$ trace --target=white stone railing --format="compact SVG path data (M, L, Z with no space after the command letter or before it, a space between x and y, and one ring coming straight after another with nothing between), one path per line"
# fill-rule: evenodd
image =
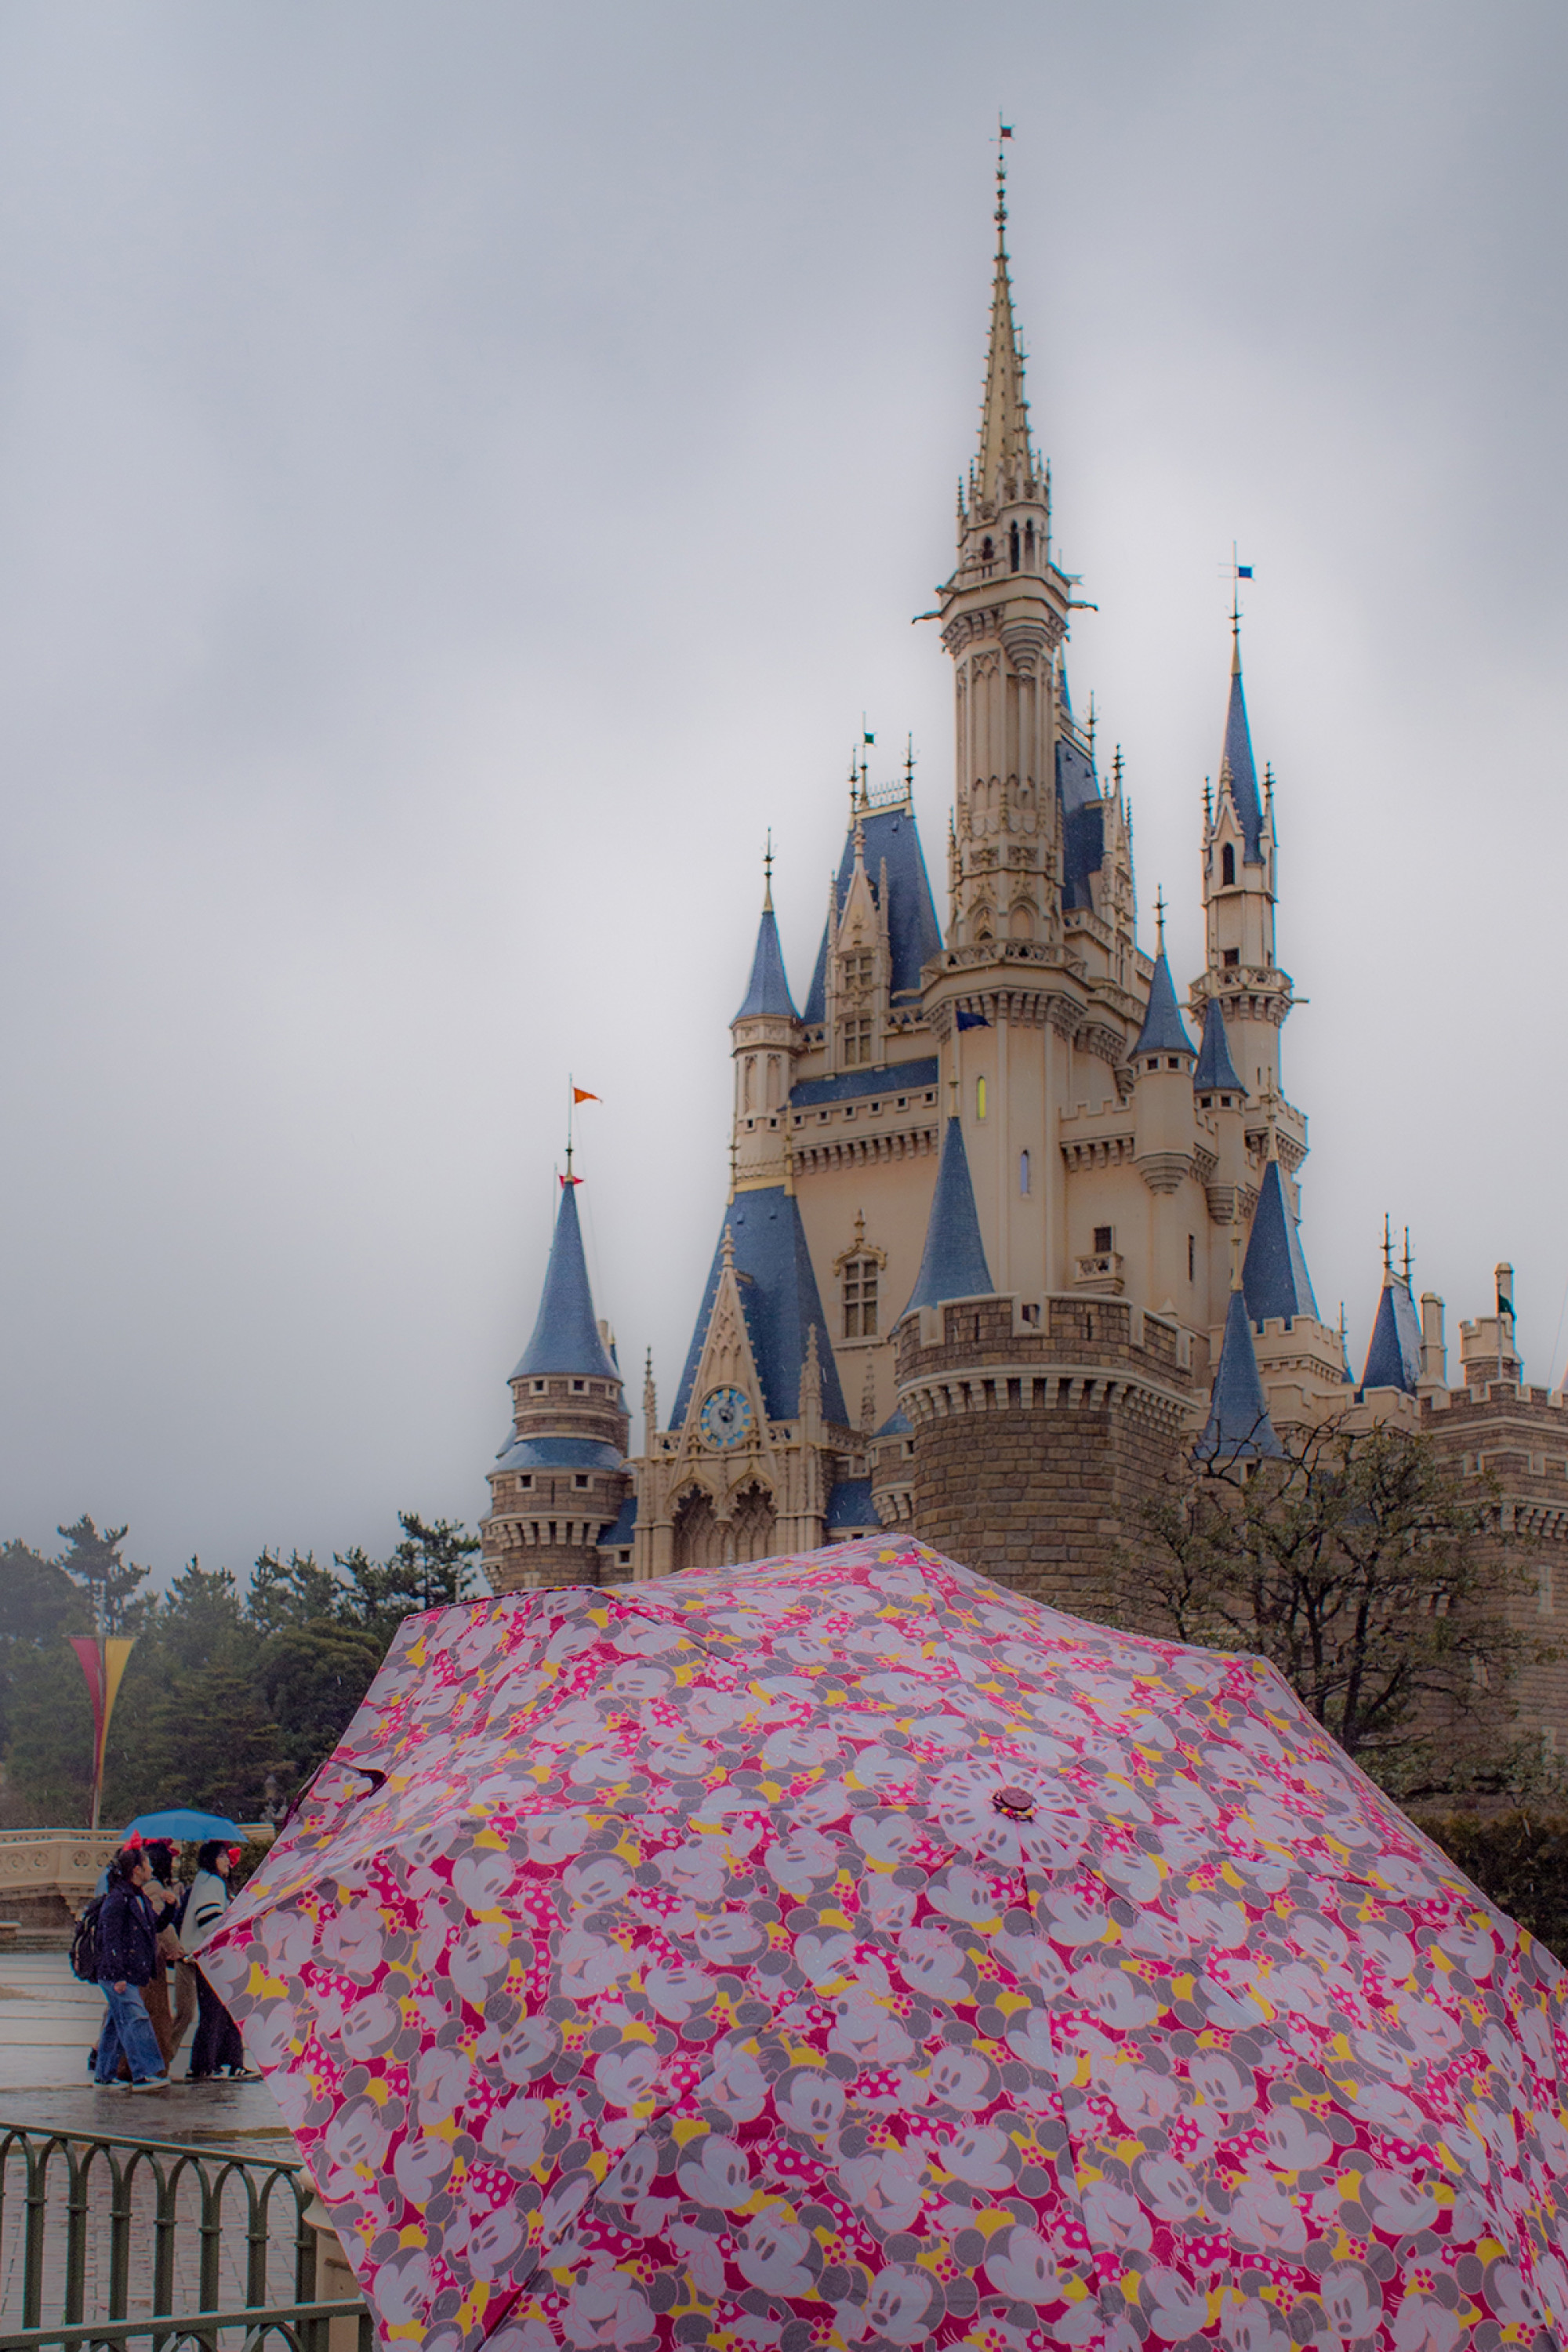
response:
M89 1894L125 1833L119 1830L93 1832L83 1830L16 1830L0 1832L0 1901L7 1895L57 1892L68 1900L79 1899ZM241 1836L271 1840L272 1824L243 1826Z
M68 1899L89 1894L120 1842L118 1832L22 1830L0 1832L0 1898L9 1895L58 1893Z

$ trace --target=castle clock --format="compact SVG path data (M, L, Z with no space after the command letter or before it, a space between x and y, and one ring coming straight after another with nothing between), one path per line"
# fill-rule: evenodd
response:
M700 1431L705 1442L719 1450L730 1450L743 1443L752 1431L753 1418L750 1402L744 1392L731 1383L714 1388L704 1400L700 1412Z

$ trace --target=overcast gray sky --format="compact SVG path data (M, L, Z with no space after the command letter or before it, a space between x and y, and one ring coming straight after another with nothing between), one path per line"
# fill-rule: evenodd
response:
M1101 608L1076 621L1070 674L1127 758L1146 945L1163 882L1178 983L1198 968L1197 815L1223 730L1229 547L1256 566L1245 640L1255 743L1279 773L1282 959L1309 999L1286 1031L1284 1083L1311 1118L1303 1239L1325 1312L1345 1296L1358 1366L1375 1302L1385 1207L1457 1318L1486 1309L1494 1260L1512 1257L1528 1371L1556 1385L1568 1350L1562 913L1568 879L1564 774L1564 11L1553 5L407 5L407 0L131 5L12 0L0 17L0 1530L42 1543L82 1510L132 1525L131 1550L165 1574L192 1552L242 1570L261 1546L385 1546L398 1505L477 1520L544 1262L567 1071L605 1097L581 1126L592 1272L635 1396L649 1343L668 1407L724 1196L731 1016L753 940L765 827L792 980L805 989L842 824L844 764L864 708L885 773L912 728L926 850L938 881L951 782L950 665L919 613L951 562L953 483L973 440L989 288L991 141L999 104L1015 125L1010 235L1037 433L1054 462L1058 551Z

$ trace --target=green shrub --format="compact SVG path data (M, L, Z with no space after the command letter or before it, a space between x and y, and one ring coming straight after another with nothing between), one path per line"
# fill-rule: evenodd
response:
M1420 1826L1498 1907L1516 1920L1560 1959L1568 1960L1568 1818L1516 1811L1490 1818L1469 1812L1421 1821Z

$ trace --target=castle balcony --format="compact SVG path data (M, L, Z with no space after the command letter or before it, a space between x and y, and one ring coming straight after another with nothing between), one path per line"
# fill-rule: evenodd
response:
M1124 1287L1124 1261L1121 1254L1111 1251L1079 1256L1074 1260L1073 1286L1075 1289L1104 1296L1120 1296Z

